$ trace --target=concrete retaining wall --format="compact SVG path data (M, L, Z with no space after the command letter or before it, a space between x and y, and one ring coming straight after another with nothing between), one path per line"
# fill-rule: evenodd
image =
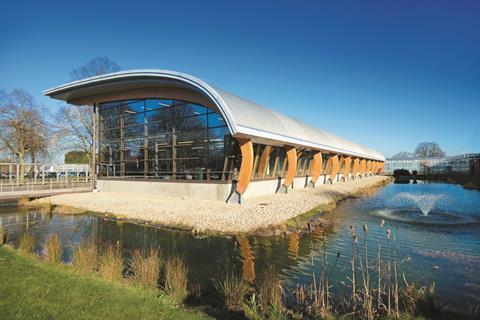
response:
M180 198L185 197L197 199L220 201L224 202L229 196L233 189L232 183L198 183L159 181L112 180L100 180L97 181L97 188L103 192L149 193ZM282 184L285 179L271 179L273 180L251 181L243 197L247 199L264 195L275 193ZM305 188L309 183L312 177L296 177L293 182L293 189L299 189ZM316 185L318 186L328 181L328 175L321 175L318 180ZM343 174L339 174L332 183L342 183Z
M139 193L149 193L181 198L186 197L197 199L213 200L218 201L225 201L230 193L231 188L231 184L205 183L169 182L157 181L103 180L98 180L97 187L101 192L116 192Z

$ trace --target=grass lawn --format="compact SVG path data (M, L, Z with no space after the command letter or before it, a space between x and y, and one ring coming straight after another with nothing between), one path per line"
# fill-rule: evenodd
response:
M39 261L34 258L21 256L9 248L0 247L0 319L135 319L207 319L208 317L199 313L175 308L168 303L167 299L157 292L125 285L107 282L94 275L78 273L68 265L53 265Z

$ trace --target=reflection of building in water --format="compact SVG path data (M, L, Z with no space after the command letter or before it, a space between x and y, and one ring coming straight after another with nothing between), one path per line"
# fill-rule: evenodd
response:
M298 256L299 244L299 236L297 233L293 232L288 235L289 239L289 243L288 248L289 253L291 253L291 258L292 256L294 260L296 260Z
M252 283L255 279L255 269L254 258L249 242L247 238L242 236L237 236L236 239L240 246L241 256L242 256L243 278L248 281Z

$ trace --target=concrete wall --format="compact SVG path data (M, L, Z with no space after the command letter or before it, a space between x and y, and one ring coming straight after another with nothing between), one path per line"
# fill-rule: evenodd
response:
M220 201L224 202L229 196L233 189L232 183L197 183L179 182L157 181L114 180L103 180L101 179L97 181L97 188L102 192L148 193L152 194L163 195L180 198L185 197L197 199ZM250 199L259 196L273 194L277 191L278 187L282 185L284 179L272 179L274 180L251 181L244 195L244 199ZM295 177L293 183L293 189L302 189L310 183L311 177ZM328 180L329 175L321 175L318 180L316 186L323 184ZM339 174L332 183L342 183L342 175Z
M98 189L103 192L116 192L139 193L148 193L181 198L186 197L197 199L213 200L218 201L225 201L230 193L231 188L231 184L205 183L170 182L154 181L116 180L98 180L97 185Z

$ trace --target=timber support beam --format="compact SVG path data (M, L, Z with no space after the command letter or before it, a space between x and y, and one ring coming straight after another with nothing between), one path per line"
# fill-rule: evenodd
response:
M285 179L280 189L281 190L286 193L287 193L289 188L292 186L295 176L297 169L297 161L298 161L296 148L292 147L286 147L287 161L287 171Z
M243 201L243 195L246 191L251 179L254 165L254 159L253 144L250 139L238 139L239 144L242 157L242 161L240 166L240 170L238 176L237 184L235 189L232 193L227 200L227 202L237 202L241 204Z
M364 159L363 158L360 162L360 172L362 177L364 177L366 175L367 169L367 161Z
M353 161L353 165L352 174L353 179L356 179L358 174L360 170L360 160L357 158L356 157Z
M336 178L340 170L340 164L339 157L337 154L329 159L331 162L331 170L329 179L333 182Z
M322 172L322 167L323 163L322 156L321 152L317 152L315 153L314 153L310 172L311 178L310 182L308 183L313 187L315 187L315 185L319 178Z
M343 175L344 181L347 181L349 179L351 167L352 162L352 158L350 156L346 156L348 157L345 157L343 161L344 161L345 164L344 169Z

